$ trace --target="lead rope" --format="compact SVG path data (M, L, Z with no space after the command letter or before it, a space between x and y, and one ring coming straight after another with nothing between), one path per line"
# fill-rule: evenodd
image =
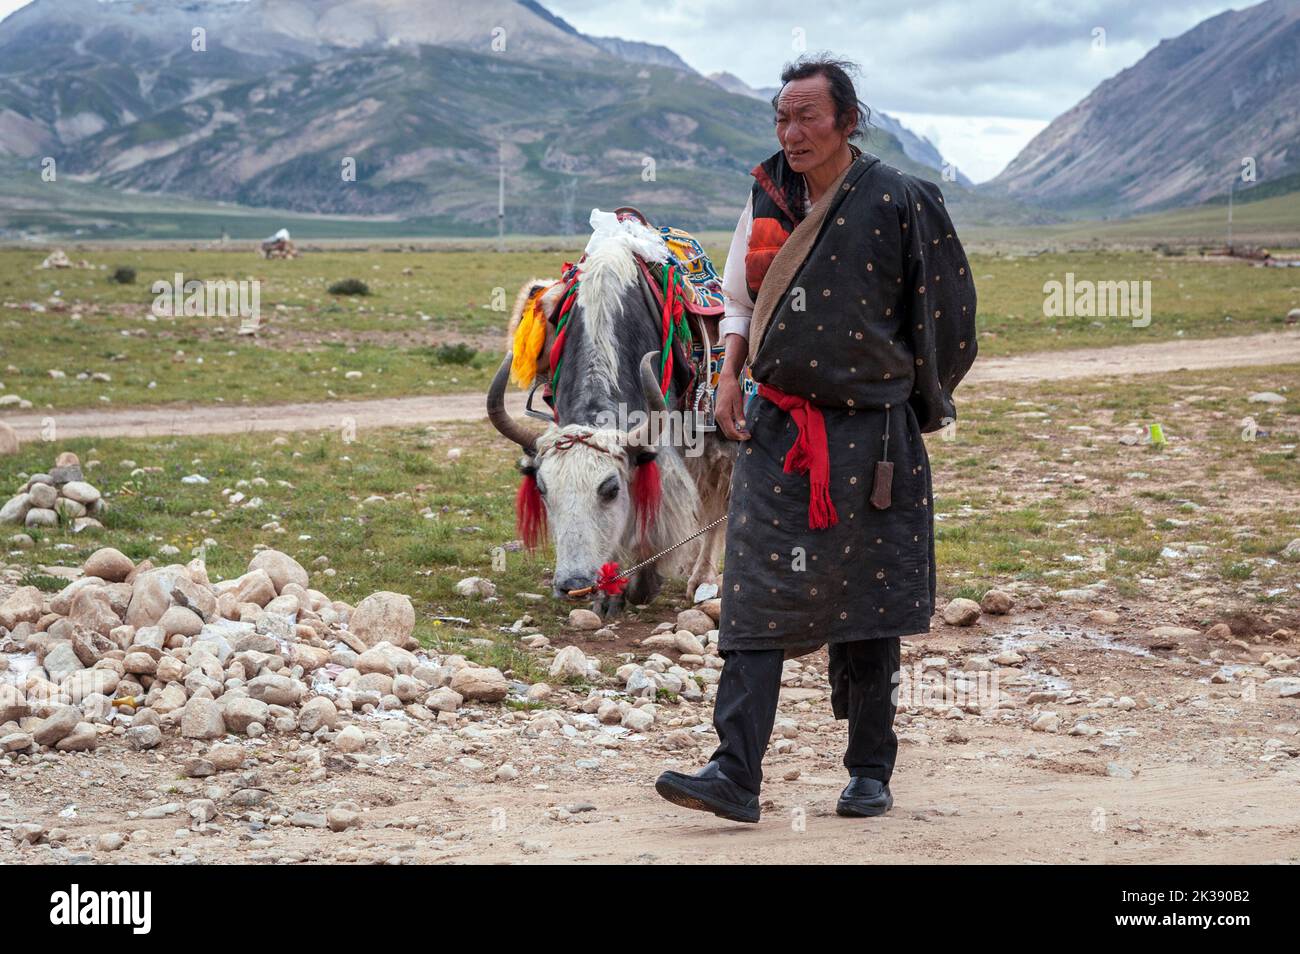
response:
M682 540L668 547L647 559L622 572L617 572L617 563L607 563L602 567L602 571L609 570L613 575L602 573L602 577L594 585L567 592L569 597L578 598L589 595L597 589L614 594L621 592L622 588L617 582L625 579L638 570L654 562L673 550L702 535L726 519L728 515L724 514L711 523Z

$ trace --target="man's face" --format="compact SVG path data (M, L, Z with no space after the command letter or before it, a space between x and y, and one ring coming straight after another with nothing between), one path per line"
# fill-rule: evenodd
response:
M776 126L777 136L790 167L796 172L803 173L833 159L839 153L847 139L849 130L836 128L834 105L826 77L820 75L789 82L782 90L776 110Z

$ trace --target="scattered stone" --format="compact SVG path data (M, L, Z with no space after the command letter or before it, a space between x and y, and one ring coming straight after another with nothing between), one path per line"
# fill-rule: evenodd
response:
M572 629L583 631L592 631L600 629L603 625L603 619L592 610L583 608L575 608L570 611L566 625Z
M83 481L72 481L63 485L59 490L62 496L81 504L88 506L92 505L101 499L100 491L90 484Z
M9 595L0 605L0 626L11 631L20 623L25 622L35 623L41 618L44 596L36 586L22 586Z
M1176 649L1182 641L1201 636L1198 630L1185 627L1167 625L1154 627L1150 631L1150 640L1148 644L1151 649Z
M494 702L505 698L508 691L508 684L503 674L497 668L466 666L456 671L452 678L450 688L461 695L465 700Z
M166 637L177 635L186 636L194 636L199 634L203 627L203 619L191 610L179 605L175 605L168 608L157 621L156 625L163 630Z
M678 615L676 621L676 630L683 631L702 637L715 627L714 619L700 609L691 608L681 611Z
M249 681L246 688L250 697L270 705L292 706L297 704L302 691L305 687L286 676L273 673L264 673Z
M27 514L31 507L30 496L24 492L11 497L0 509L0 524L24 525Z
M111 852L119 850L125 845L126 841L125 836L118 832L104 832L98 836L96 844L99 851L106 852Z
M1059 731L1060 723L1060 718L1056 712L1043 712L1031 725L1032 731L1055 733Z
M478 599L496 596L496 585L491 581L483 577L474 576L462 579L455 584L455 591L458 595Z
M55 748L61 751L87 751L95 748L98 742L98 734L94 725L84 721L78 721L71 732L64 736L55 743Z
M990 589L984 595L980 602L980 609L983 613L995 615L1004 615L1010 612L1015 603L1013 597L1004 591L996 589Z
M0 752L7 753L23 752L31 748L34 741L32 736L25 732L15 732L0 737Z
M179 803L172 802L146 808L140 812L140 817L144 819L152 820L169 817L180 812L182 807Z
M240 697L231 700L225 704L222 715L225 730L244 734L253 723L265 726L269 720L269 705L262 700L249 697ZM218 736L197 736L214 738Z
M23 524L28 528L49 527L58 527L58 514L54 509L34 508L28 510Z
M463 695L448 687L441 687L428 694L424 704L430 709L436 712L445 712L454 713L460 708L464 701Z
M590 666L586 656L578 646L568 646L561 649L557 654L549 670L549 675L553 678L588 678L590 671Z
M220 706L213 699L196 696L188 701L184 707L181 725L181 734L183 738L196 739L212 739L220 737L226 733L226 727Z
M187 778L207 778L215 774L217 770L215 765L209 760L205 758L195 756L186 759L181 770Z
M654 723L654 715L647 708L628 708L622 719L622 725L634 732L643 732L649 729Z
M1120 621L1120 615L1114 611L1102 609L1096 609L1089 611L1086 618L1091 622L1098 625L1109 626L1117 625Z
M157 725L144 724L146 725L132 725L126 732L128 743L132 748L138 751L150 750L157 747L162 741L162 731Z
M674 647L681 653L702 656L705 651L704 645L698 634L681 628L673 636Z
M40 843L46 836L47 830L44 826L37 823L23 823L16 826L11 830L17 842L34 845Z
M35 742L45 746L52 746L73 732L80 721L80 712L73 706L62 706L37 726L32 735Z
M334 740L335 748L344 753L354 753L360 751L366 744L365 737L361 730L355 725L349 725L337 734Z
M332 832L341 832L361 825L362 818L361 813L348 807L340 806L335 806L328 811L325 816L327 825Z
M981 613L981 605L967 598L958 597L950 601L943 610L942 617L947 624L955 626L969 626L978 621Z
M369 647L385 641L402 648L413 648L417 645L412 637L415 621L414 608L408 596L386 591L380 591L365 598L352 612L349 622L349 630L358 637Z
M313 733L322 728L332 730L337 723L338 713L336 706L329 698L322 696L316 696L306 702L299 711L298 727L301 731Z
M308 572L293 558L278 550L268 549L260 552L252 558L247 567L249 572L260 571L264 572L270 580L277 594L282 593L288 584L293 583L305 589L309 584Z
M28 703L23 693L17 686L7 683L0 683L0 724L12 722L16 723L28 714Z

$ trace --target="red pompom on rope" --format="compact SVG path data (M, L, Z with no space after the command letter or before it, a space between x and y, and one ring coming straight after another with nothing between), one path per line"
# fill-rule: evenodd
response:
M615 562L607 562L601 566L596 585L597 589L611 595L617 595L622 593L630 581L626 578L619 578L619 564Z

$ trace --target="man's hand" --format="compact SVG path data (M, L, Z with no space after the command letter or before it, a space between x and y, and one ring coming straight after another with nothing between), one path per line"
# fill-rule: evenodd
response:
M745 421L743 417L744 397L736 375L728 373L724 370L720 375L715 397L715 420L728 438L735 440L748 440L751 434L745 428Z

